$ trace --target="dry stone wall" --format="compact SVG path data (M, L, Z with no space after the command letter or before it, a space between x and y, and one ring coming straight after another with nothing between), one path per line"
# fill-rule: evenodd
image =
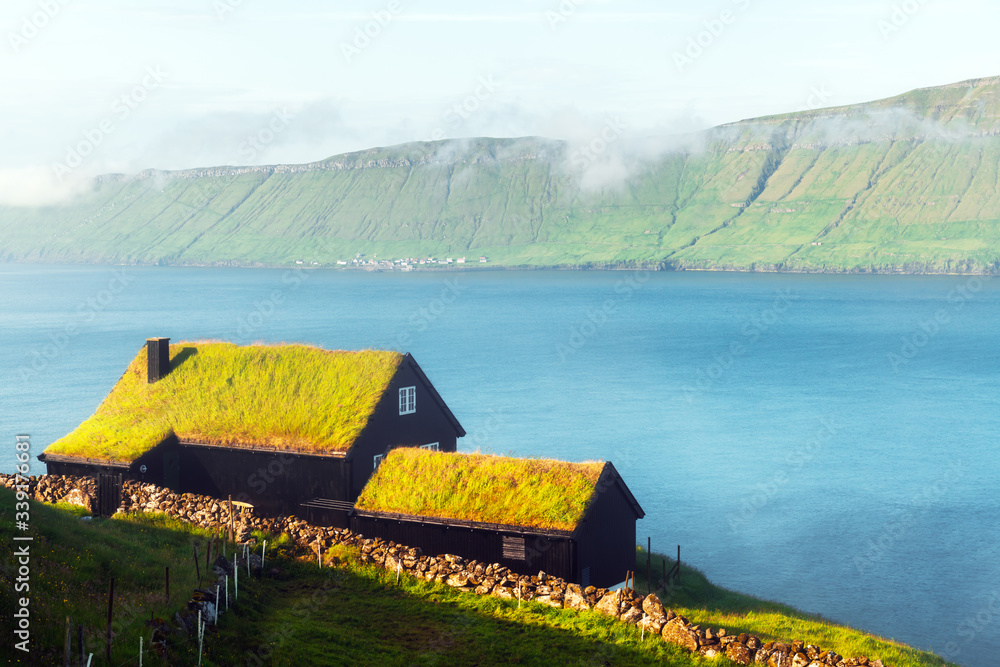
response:
M258 517L236 511L232 518L238 542L246 541L254 529L277 535L285 532L301 546L324 553L337 544L358 549L361 561L472 593L513 600L532 601L558 608L598 611L706 657L724 656L738 665L764 665L770 667L890 667L879 660L861 656L848 658L803 642L764 641L755 635L732 635L722 628L702 628L665 607L654 593L644 597L633 590L583 587L540 572L536 575L520 575L497 563L484 563L450 554L429 556L416 548L364 537L349 530L314 526L294 516ZM180 494L152 484L125 481L119 512L161 512L208 529L229 526L230 518L227 501L189 493ZM29 477L30 496L42 502L69 502L90 508L94 505L95 483L91 477L47 476ZM189 613L199 608L208 614L217 602L212 591L203 590L189 604ZM219 579L232 570L233 564L220 557L213 568ZM0 474L0 483L13 489L15 476ZM189 623L186 615L176 622Z

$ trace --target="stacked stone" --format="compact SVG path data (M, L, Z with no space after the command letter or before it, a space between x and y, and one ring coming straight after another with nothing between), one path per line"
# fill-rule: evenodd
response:
M237 512L233 518L239 542L247 540L254 529L273 534L288 534L297 544L308 549L328 551L334 544L358 548L361 561L472 593L522 601L531 600L554 607L581 610L592 609L661 636L665 640L707 657L725 656L737 664L776 667L888 667L879 660L861 656L847 658L803 642L764 642L758 637L749 634L729 635L725 629L703 628L665 608L654 593L644 597L629 589L614 590L579 586L540 571L537 575L520 575L497 563L484 563L450 554L429 556L414 548L375 538L365 538L349 530L314 526L294 516L268 518ZM228 502L191 493L179 494L153 484L125 481L120 512L162 512L208 529L225 528L229 525ZM48 502L68 502L70 498L94 495L94 481L86 477L43 476L29 478L34 498ZM200 590L189 604L188 615L200 608L204 615L214 612L214 592ZM233 567L221 557L214 568L220 578ZM12 488L14 476L0 475L1 484ZM189 624L186 615L174 620L183 625Z
M89 511L93 510L92 499L96 494L96 481L90 477L40 475L27 477L28 496L37 501L51 503L65 502L83 506ZM0 485L13 489L17 484L17 475L0 474Z

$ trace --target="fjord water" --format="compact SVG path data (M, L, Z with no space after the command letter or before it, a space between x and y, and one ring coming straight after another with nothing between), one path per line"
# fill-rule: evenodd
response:
M996 440L1000 425L1000 278L611 272L455 272L373 273L249 269L80 267L0 265L0 471L13 471L15 433L31 433L34 455L92 413L146 338L303 341L331 348L390 348L412 352L469 433L458 447L515 455L612 460L648 515L637 525L640 541L670 554L681 543L683 558L721 585L775 600L945 655L959 664L985 667L1000 650L1000 468Z

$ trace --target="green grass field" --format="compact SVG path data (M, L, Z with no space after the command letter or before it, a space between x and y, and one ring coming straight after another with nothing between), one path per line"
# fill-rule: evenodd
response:
M127 519L95 519L86 523L79 518L87 513L76 506L30 503L29 532L14 531L14 492L0 486L0 537L5 545L24 545L13 541L14 534L31 536L28 589L17 593L30 599L30 654L13 653L9 636L3 654L20 659L20 664L47 666L61 664L67 616L85 628L85 651L94 653L94 665L103 665L110 579L115 578L112 663L117 666L138 655L139 636L149 639L146 621L153 617L172 619L175 612L182 610L198 584L193 558L196 544L204 555L208 533L162 515L143 515ZM0 560L2 587L0 591L0 616L10 620L15 609L15 568L11 558ZM170 599L165 596L165 568L170 567ZM76 629L72 639L76 656Z
M584 189L588 172L572 169L573 146L537 137L414 143L341 155L295 169L196 170L180 176L163 173L145 178L107 178L76 199L40 208L0 208L0 261L297 266L332 266L354 258L469 257L466 268L478 268L478 255L489 256L489 266L548 267L629 267L854 272L959 272L1000 270L1000 135L1000 77L914 91L877 102L742 121L706 131L674 150L651 155L613 144L606 155L629 165L627 177Z

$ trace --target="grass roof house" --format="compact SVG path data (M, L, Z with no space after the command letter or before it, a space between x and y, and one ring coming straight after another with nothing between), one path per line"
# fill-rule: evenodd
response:
M181 491L249 502L265 514L295 513L323 523L334 517L339 524L382 457L392 448L405 445L451 452L466 433L411 355L388 351L333 351L297 344L239 346L223 342L186 342L170 345L167 338L149 339L94 414L69 434L50 445L40 457L53 474L122 473L124 478L153 482Z
M585 585L608 586L624 580L626 571L635 567L636 521L645 515L611 462L568 463L563 461L400 449L391 452L368 482L357 501L351 519L351 529L370 537L381 537L437 554L450 553L487 563L498 562L521 574L534 574L540 570Z

